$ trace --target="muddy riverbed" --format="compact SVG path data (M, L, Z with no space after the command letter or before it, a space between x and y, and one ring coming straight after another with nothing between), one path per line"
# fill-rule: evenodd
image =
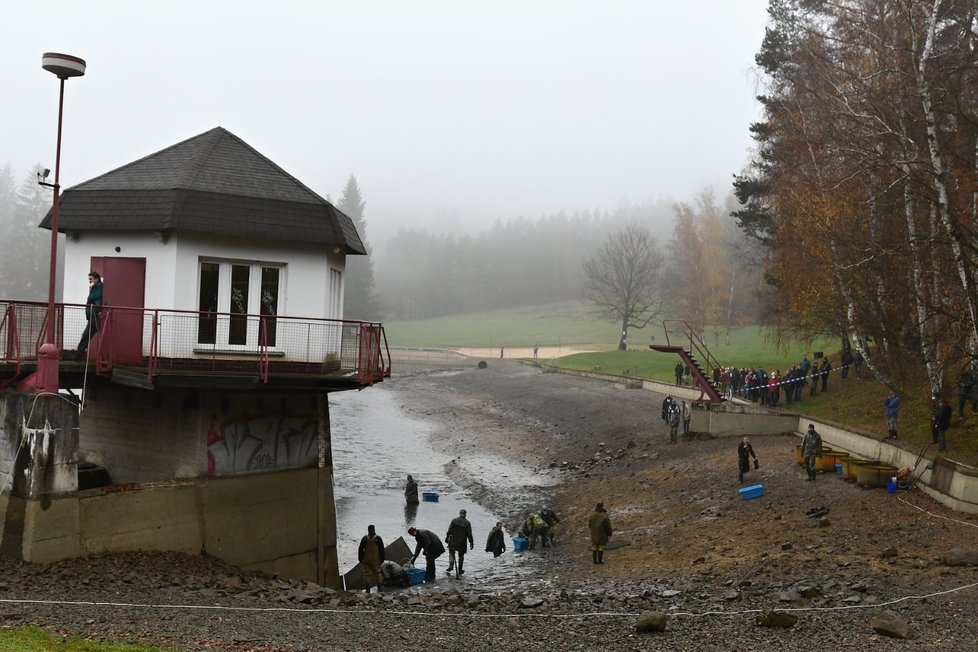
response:
M445 560L439 560L440 578L433 584L365 596L241 572L209 558L153 554L115 555L39 567L3 561L0 570L0 618L5 626L35 623L48 629L100 638L161 643L194 650L458 650L471 648L593 650L809 650L813 649L978 650L978 568L948 554L952 549L976 550L978 519L944 509L917 491L891 495L882 490L864 490L826 474L808 483L794 460L794 436L755 437L760 466L747 480L765 485L764 497L744 502L737 491L735 441L698 438L671 446L658 413L662 396L504 361L479 370L472 361L438 368L399 366L397 378L355 395L331 398L341 559L348 563L368 521L390 541L403 533L410 520L441 535L459 506L467 507L477 535L472 570L461 581L444 578ZM551 505L563 519L553 548L495 558L482 552L488 527L499 518L512 533L527 510ZM602 566L592 564L584 522L598 500L606 504L616 531ZM401 492L407 472L441 494L437 504L422 504L415 515L405 514ZM666 632L636 634L635 617L648 610L667 614ZM873 620L886 612L906 629L908 638L889 638L873 629ZM755 619L771 610L798 616L791 628L760 627ZM808 509L828 507L825 519L807 518Z

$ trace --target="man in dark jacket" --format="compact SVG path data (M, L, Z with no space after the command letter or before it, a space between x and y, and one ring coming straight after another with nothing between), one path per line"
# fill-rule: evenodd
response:
M486 547L486 552L492 552L495 558L499 556L506 550L505 537L503 530L503 526L501 522L497 522L495 526L491 531L487 538Z
M738 447L739 473L739 480L742 484L744 480L744 473L748 472L750 467L750 457L753 456L755 463L755 469L759 465L757 457L746 435Z
M379 593L383 584L383 576L381 570L381 566L385 559L384 543L380 537L376 535L375 526L371 524L368 528L368 532L361 540L358 551L358 560L362 564L365 589L369 594L371 585L375 583Z
M822 363L820 370L821 380L821 390L823 393L827 391L827 387L828 377L832 369L832 366L827 357L824 357Z
M100 330L100 314L103 303L103 284L100 274L92 270L88 277L90 289L86 302L85 312L87 323L75 352L75 360L80 361L86 359L86 351L91 337Z
M414 536L417 542L416 548L411 561L413 565L419 555L423 550L426 560L426 572L425 581L432 581L436 579L435 564L435 559L445 552L445 548L441 540L431 531L412 527L407 531L410 535Z
M452 520L446 534L445 540L457 556L456 578L465 573L463 567L466 550L466 542L468 542L470 550L474 548L474 542L471 525L466 516L466 510L459 511L459 516Z

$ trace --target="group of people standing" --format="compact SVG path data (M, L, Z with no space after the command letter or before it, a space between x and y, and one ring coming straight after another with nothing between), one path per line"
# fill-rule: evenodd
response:
M661 418L668 424L670 433L670 443L675 444L678 440L678 435L680 424L682 427L683 438L688 439L690 435L690 426L691 416L690 405L684 400L677 402L675 398L668 394L662 404Z

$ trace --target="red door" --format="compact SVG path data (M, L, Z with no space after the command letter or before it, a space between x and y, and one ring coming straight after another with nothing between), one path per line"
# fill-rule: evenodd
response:
M103 304L108 307L106 325L93 340L93 345L99 346L108 353L108 359L118 363L140 363L143 359L143 336L146 258L122 257L91 257L91 268L103 277Z

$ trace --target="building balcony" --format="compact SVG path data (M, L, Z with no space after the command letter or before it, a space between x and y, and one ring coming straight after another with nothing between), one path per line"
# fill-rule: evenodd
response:
M103 306L96 317L97 328L84 355L76 355L76 349L88 322L83 304L57 304L54 316L55 342L61 352L60 385L66 388L80 388L87 382L108 382L152 389L211 389L253 391L334 391L365 388L390 376L390 356L383 327L380 323L331 319ZM3 348L0 363L0 388L20 388L37 368L37 350L45 338L47 323L47 303L0 301L0 344Z

